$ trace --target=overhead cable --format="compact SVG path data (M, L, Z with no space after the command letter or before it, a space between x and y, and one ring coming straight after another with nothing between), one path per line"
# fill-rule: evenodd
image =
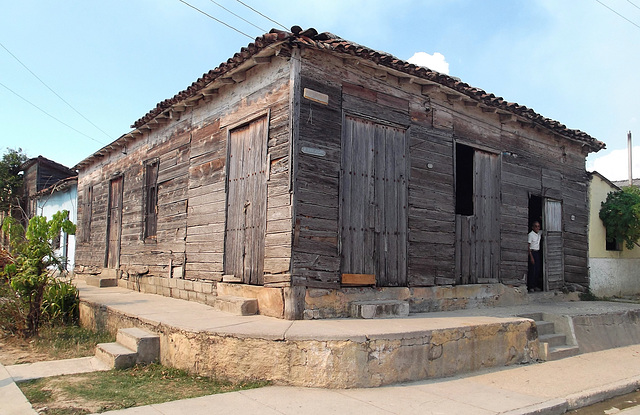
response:
M210 0L210 1L226 11L231 14L249 24L254 27L263 32L263 33L268 31L260 27L245 19L239 15L230 10L213 0Z
M104 143L78 130L66 123L55 117L25 98L20 95L2 83L0 81L0 85L18 97L34 107L43 113L61 124L82 135L104 146Z
M194 6L183 0L177 0L182 3L206 16L227 27L247 37L252 40L254 39L253 37L230 25L216 18L205 12Z
M110 139L111 139L111 136L91 121L57 93L39 77L29 68L15 55L0 42L0 46L8 53L19 63L32 75L39 81L50 91L70 108L74 111L84 119Z
M632 2L633 1L628 0L627 1L635 7L639 9L640 9L640 7Z
M267 19L283 28L283 29L287 31L290 30L280 23L272 19L255 9L240 0L235 0L239 3L243 5L261 16Z
M596 1L617 15L635 26L640 29L640 25L639 25L627 18L610 7L603 3L599 0L594 0Z

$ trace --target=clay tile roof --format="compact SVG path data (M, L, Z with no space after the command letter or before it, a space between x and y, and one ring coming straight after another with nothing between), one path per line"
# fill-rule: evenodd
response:
M353 42L347 41L329 32L319 33L313 28L305 30L295 25L290 32L273 29L255 40L216 68L206 73L185 90L180 92L173 97L163 101L132 125L133 129L141 127L174 105L195 96L210 83L228 73L262 51L279 43L287 43L292 46L299 45L346 54L368 60L393 70L434 82L476 100L484 105L512 113L531 122L545 127L561 135L581 142L589 147L592 152L605 148L605 144L579 130L570 129L558 122L545 117L524 106L505 100L479 88L471 86L455 78L424 67L416 66L387 53L373 50Z

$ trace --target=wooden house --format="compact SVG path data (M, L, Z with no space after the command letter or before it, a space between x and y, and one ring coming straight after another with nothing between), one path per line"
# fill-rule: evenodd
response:
M78 176L76 171L54 161L41 156L39 156L28 160L19 167L23 173L23 207L26 217L25 221L36 215L40 215L43 213L37 209L37 202L40 192L55 185L58 181Z
M586 155L604 148L604 144L584 133L448 76L328 34L294 27L291 32L272 30L136 121L129 132L74 166L79 172L77 271L119 277L121 286L210 303L229 297L256 298L259 313L290 319L357 315L368 301L380 310L398 300L412 312L489 305L502 295L526 295L527 237L530 221L542 219L545 241L545 290L559 290L567 283L588 285L587 192Z

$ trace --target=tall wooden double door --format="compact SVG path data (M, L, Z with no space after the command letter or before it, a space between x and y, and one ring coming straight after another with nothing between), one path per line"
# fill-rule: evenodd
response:
M343 128L340 194L340 230L341 272L349 274L374 274L377 286L407 286L407 230L408 224L407 145L406 130L402 127L373 120L351 116L345 116Z

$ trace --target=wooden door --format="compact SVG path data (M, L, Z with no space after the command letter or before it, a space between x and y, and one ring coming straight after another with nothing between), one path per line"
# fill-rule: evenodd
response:
M554 290L562 287L564 280L564 259L562 229L562 203L558 200L548 199L544 199L543 223L542 225L543 237L542 241L544 278L544 286L545 290Z
M230 132L229 141L227 201L227 218L225 236L225 259L224 264L225 274L231 274L242 278L243 283L252 284L263 284L264 251L266 223L267 177L266 155L267 131L268 127L267 116Z
M353 274L375 274L377 286L407 286L407 190L406 131L402 128L346 115L343 135L340 198L341 272Z
M122 219L123 177L121 176L111 180L110 183L107 225L107 243L105 259L105 268L119 268L120 244L122 225Z
M457 282L461 284L492 283L499 281L500 248L500 185L499 156L495 154L474 150L473 159L473 215L456 215L456 266Z

